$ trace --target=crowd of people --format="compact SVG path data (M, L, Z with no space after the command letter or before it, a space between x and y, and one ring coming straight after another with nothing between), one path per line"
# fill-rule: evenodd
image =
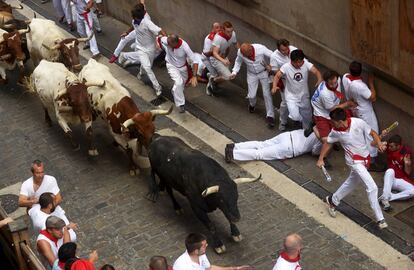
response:
M354 60L349 66L349 72L342 76L332 69L323 74L307 59L303 51L292 45L285 39L276 40L276 50L272 51L262 44L252 43L239 43L232 23L228 21L221 23L214 22L210 32L205 36L202 53L194 53L187 42L175 34L168 34L152 21L143 0L131 8L132 26L124 33L109 62L114 64L117 60L124 67L131 64L140 64L138 79L145 73L152 83L156 95L161 96L162 88L152 69L154 58L165 52L166 67L173 83L172 92L175 104L180 112L185 112L185 97L184 90L187 85L196 86L198 82L206 82L206 94L210 96L219 95L221 82L232 80L237 76L243 63L247 68L248 102L248 111L254 114L260 81L266 110L266 120L269 128L273 128L276 122L272 95L280 92L281 100L279 108L279 129L282 133L268 140L227 144L224 152L226 161L270 160L293 158L306 153L311 153L318 156L317 167L331 167L327 158L331 150L340 144L344 150L346 164L350 170L349 176L334 194L326 197L329 215L336 217L336 209L342 199L346 196L361 182L364 186L379 229L388 227L381 210L391 211L390 201L414 198L414 182L410 179L412 171L412 152L403 142L399 135L391 135L386 129L380 133L377 119L373 106L377 96L372 74L368 78L368 84L362 80L362 64ZM88 258L77 258L77 223L70 222L61 206L62 198L56 179L52 176L44 174L44 164L36 159L31 166L32 176L22 184L19 199L19 206L27 208L33 227L37 250L46 269L93 269L98 257L97 251L92 251ZM165 257L155 256L149 260L149 269L156 270L216 269L241 270L251 268L247 265L230 267L211 265L206 255L207 241L204 235L192 232L185 240L186 251L170 267ZM102 9L96 9L94 0L53 0L60 22L66 22L72 31L76 28L81 36L90 36L95 31L101 31L97 16L102 14ZM291 234L285 239L283 248L273 270L292 269L301 269L299 263L302 240L298 234ZM385 172L382 196L378 196L378 188L369 171ZM95 36L87 44L95 58L100 55ZM308 84L309 73L316 77L315 91L311 97ZM238 51L232 70L228 52L233 45ZM387 153L387 168L379 161L378 152ZM132 41L133 52L122 51ZM110 265L104 265L98 269L107 270L115 269ZM0 227L13 220L7 219L0 221Z

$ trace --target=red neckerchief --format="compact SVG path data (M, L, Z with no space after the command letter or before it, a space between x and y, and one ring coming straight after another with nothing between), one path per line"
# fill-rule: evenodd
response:
M170 266L168 266L168 270L172 270L174 269Z
M280 253L280 256L287 261L293 263L298 262L300 259L300 255L299 253L297 257L292 259L288 257L290 256L284 251Z
M208 36L208 39L213 40L216 34L215 32L210 32Z
M349 73L346 77L352 81L357 80L362 80L362 77L360 76L354 76L350 74Z
M351 124L351 119L349 116L347 119L348 126L345 128L337 128L333 127L333 130L343 132L349 129Z
M41 230L40 233L53 242L54 242L54 243L56 246L57 248L57 245L58 239L54 237L45 229L43 230Z
M231 36L226 35L223 31L221 31L217 33L218 35L224 38L228 41L231 39Z
M173 46L173 49L177 49L180 48L183 42L182 39L179 39L177 44L174 48Z
M249 58L250 60L255 61L255 50L253 45L252 48L252 54Z
M58 267L59 265L60 269L65 270L65 262L61 262L59 259L58 263Z
M337 91L338 85L338 83L335 87L331 88L325 81L326 88L329 90L334 92L335 96L342 100L344 98L343 94L339 91Z

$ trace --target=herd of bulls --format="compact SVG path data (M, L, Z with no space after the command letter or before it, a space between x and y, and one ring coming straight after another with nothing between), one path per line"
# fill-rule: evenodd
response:
M174 208L178 214L182 210L173 195L173 188L187 198L195 215L210 231L216 253L225 252L225 246L217 235L214 224L209 220L207 213L220 208L230 223L231 234L235 242L241 241L242 237L235 223L241 218L237 204L238 197L237 184L255 181L261 178L240 178L232 180L224 168L216 161L197 150L191 148L180 139L175 137L161 136L155 134L154 118L158 115L166 115L171 113L173 106L168 110L153 110L141 113L127 89L112 75L108 67L91 58L85 66L81 67L78 46L80 42L86 42L91 38L68 38L62 30L51 20L35 18L29 21L16 20L12 14L12 7L0 0L0 17L3 34L0 38L0 72L2 83L7 84L6 70L14 69L17 63L21 75L19 81L31 92L37 94L43 105L46 122L51 125L50 113L54 114L59 124L75 149L79 149L79 144L73 140L70 125L84 124L88 146L88 154L92 156L99 155L93 141L92 123L97 118L102 118L106 123L115 143L123 148L128 153L130 174L134 175L137 168L134 156L142 154L142 146L147 150L151 168L151 176L147 198L155 202L160 190L166 189L173 203ZM35 69L29 77L23 77L24 60L32 59ZM160 181L155 181L156 174Z

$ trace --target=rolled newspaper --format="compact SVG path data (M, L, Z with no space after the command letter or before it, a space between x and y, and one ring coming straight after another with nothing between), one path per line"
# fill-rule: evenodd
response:
M325 167L326 166L322 166L321 168L323 173L324 174L327 181L330 182L332 181L332 179L328 172L327 171Z

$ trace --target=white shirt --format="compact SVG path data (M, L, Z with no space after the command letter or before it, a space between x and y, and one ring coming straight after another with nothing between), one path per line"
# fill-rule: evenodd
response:
M350 83L349 88L349 95L350 99L351 99L357 103L357 107L353 110L354 115L360 117L361 114L370 113L373 111L372 103L370 99L369 99L371 95L371 91L365 83L361 80L355 80Z
M20 190L20 194L29 197L34 197L39 198L41 194L45 193L46 192L50 192L54 194L55 195L59 193L60 191L59 187L58 187L56 179L52 176L48 175L44 175L43 181L37 190L38 191L34 191L33 182L33 177L31 177L22 183L22 185Z
M132 21L133 26L135 30L136 36L136 48L142 51L147 52L154 52L156 49L156 45L155 41L156 37L162 29L156 25L150 20L149 16L144 16L139 25L135 24L134 25L134 21Z
M273 270L302 270L301 265L300 267L299 261L291 262L283 258L281 257L283 256L279 256L275 265L273 268Z
M327 138L327 142L331 144L337 142L341 144L344 150L346 162L347 165L352 165L355 163L364 163L364 161L354 160L353 155L358 155L365 158L369 155L369 146L367 143L367 139L369 135L370 137L371 128L366 122L361 119L352 117L350 127L347 131L337 131L333 128Z
M58 238L57 245L52 241L45 236L41 234L38 234L36 242L37 242L40 240L44 240L48 242L51 248L52 253L54 254L55 258L58 258L58 252L59 248L63 245L63 237L59 239ZM51 269L51 266L50 266L48 261L47 260L42 254L41 256L41 260L46 269Z
M180 68L186 66L187 62L187 58L190 58L193 62L194 63L198 63L198 62L193 52L189 46L184 40L180 39L182 43L178 48L172 48L168 46L167 37L160 37L162 38L158 38L158 40L160 47L164 49L166 53L165 60L172 65L178 68Z
M246 64L247 68L247 72L254 75L258 74L266 70L265 66L267 62L266 60L265 62L265 57L269 60L272 53L268 48L260 44L252 44L254 52L254 59L248 58L246 57L242 54L240 48L237 53L237 59L236 57L234 68L233 66L232 74L237 74L240 70L240 68L243 61Z
M207 54L207 53L211 52L212 48L213 40L209 38L211 33L210 33L205 37L203 47L203 54Z
M278 49L273 52L270 58L270 66L271 66L273 71L275 71L279 69L285 64L290 62L290 54L292 51L297 49L296 47L292 46L289 45L289 55L287 55L287 56L281 53Z
M343 75L342 80L343 87L344 93L346 100L350 100L349 95L349 87L351 82L353 82L347 77L351 74L347 73Z
M304 136L304 131L303 129L299 129L290 132L291 140L292 140L293 154L295 157L310 152L315 155L319 154L322 145L318 138L316 137L315 133L312 133L307 137Z
M237 44L237 41L236 34L233 30L232 35L229 40L228 40L220 35L220 33L217 33L214 37L212 44L212 46L218 47L219 48L219 52L221 56L225 56L226 52L227 49L233 44Z
M200 256L199 257L199 264L196 263L192 261L187 251L186 251L179 257L178 257L173 266L173 270L203 270L207 269L211 267L210 263L206 255L205 254Z
M286 81L285 88L285 96L286 100L293 101L301 101L302 97L309 96L308 79L309 72L314 65L305 59L304 63L298 70L289 62L283 65L280 69L284 76Z
M85 12L87 5L90 0L74 0L73 3L74 3L76 12L80 15L81 14Z
M311 99L311 103L313 108L313 112L314 116L318 116L323 117L330 120L329 112L336 106L340 104L341 100L335 92L327 88L325 80L319 84L319 85L315 91ZM334 90L341 94L340 80L338 77L338 81L337 88Z
M28 214L30 217L32 222L33 228L33 230L36 236L40 231L41 230L46 229L46 219L50 216L52 215L61 218L65 223L67 226L69 223L69 221L65 215L65 211L59 206L56 207L55 211L50 214L44 213L46 212L41 211L40 206L39 204L35 204L28 212Z

